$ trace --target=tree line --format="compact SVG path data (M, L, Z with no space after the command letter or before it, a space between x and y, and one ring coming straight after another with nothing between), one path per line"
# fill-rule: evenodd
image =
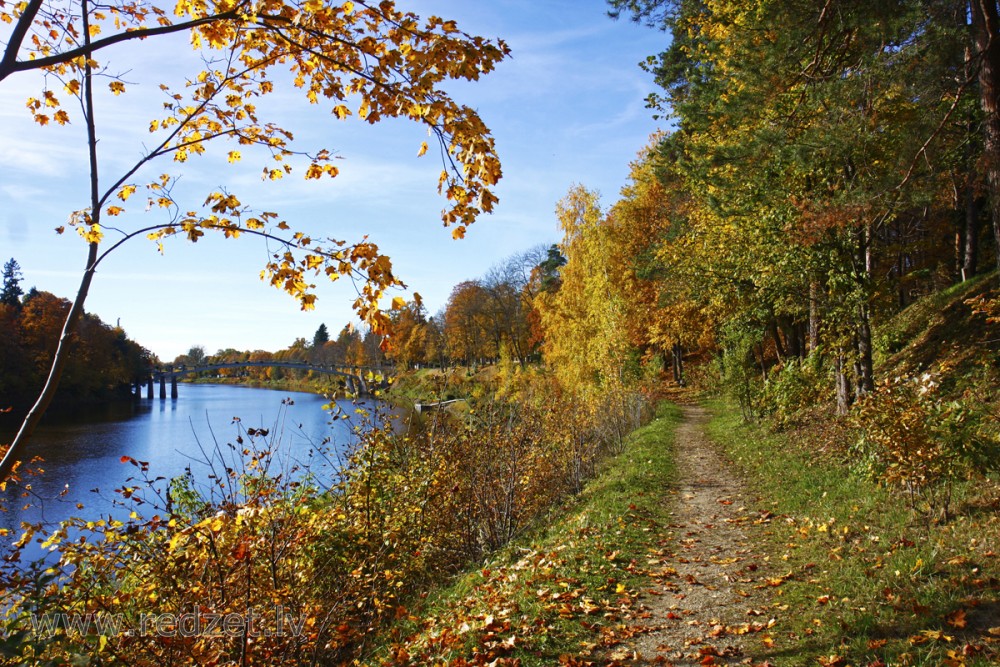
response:
M227 363L277 361L310 363L315 365L372 368L392 367L402 369L426 366L472 365L496 362L503 354L522 364L541 360L542 329L536 299L541 292L551 291L559 284L558 270L566 261L557 246L539 245L500 261L479 278L466 280L454 286L447 302L437 313L430 315L419 294L408 300L400 298L390 314L391 333L388 337L369 328L347 323L333 338L324 322L310 338L300 337L286 348L279 351L223 349L208 355L202 346L196 345L174 359L174 364L191 366ZM254 381L302 379L309 371L276 367L218 369L219 376L248 378Z
M0 409L11 408L21 414L37 394L48 373L65 317L70 307L70 302L51 293L31 288L25 293L21 286L23 278L19 264L12 258L3 266L3 285L0 291ZM56 404L68 404L128 395L131 386L144 378L155 361L154 355L130 338L120 326L110 326L95 315L85 313L71 343L72 348L56 400Z
M596 192L575 186L557 210L565 235L561 248L567 259L559 295L542 312L547 358L582 380L606 374L609 359L657 359L681 382L685 357L716 358L728 388L738 388L745 409L754 412L754 391L779 369L798 368L800 361L811 357L840 413L874 390L873 329L919 297L990 270L1000 235L1000 40L996 3L931 0L820 3L767 0L704 3L691 0L611 0L612 12L654 25L672 35L667 48L644 63L661 88L648 101L655 111L672 120L672 131L654 137L632 166L631 180L616 203L604 210Z

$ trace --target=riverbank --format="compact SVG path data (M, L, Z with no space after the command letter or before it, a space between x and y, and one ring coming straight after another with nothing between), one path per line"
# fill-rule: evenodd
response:
M223 377L212 377L208 378L182 379L180 384L210 384L232 386L239 386L262 389L310 393L337 399L352 398L343 383L333 380L319 378L305 379L291 379L287 378L271 380L258 380L247 378ZM374 396L380 396L380 392Z
M269 661L278 656L308 656L308 663L345 664L366 656L376 633L418 607L422 599L453 576L548 522L556 507L573 505L577 496L594 492L587 483L625 448L624 434L638 426L646 412L638 394L606 403L599 398L559 394L552 379L544 376L482 396L465 419L452 419L445 410L430 412L428 428L399 431L372 412L351 404L331 421L359 438L353 448L321 460L338 464L332 486L318 482L310 462L327 441L305 439L291 456L281 457L277 446L290 442L289 430L234 416L248 413L245 404L214 404L228 432L206 431L186 465L204 459L207 465L165 496L154 490L163 467L135 449L144 439L128 438L130 450L96 437L106 459L130 477L112 491L129 512L127 519L75 521L71 540L61 528L48 535L29 524L20 537L12 530L13 553L0 560L0 581L9 581L0 604L22 612L0 620L0 635L29 637L0 648L16 664L40 664L113 650L125 662L148 664L144 656L158 655L157 663L204 664L207 654L222 661ZM200 617L238 615L265 639L248 644L238 636L199 635L190 642L174 642L170 636L145 634L137 619L183 615L193 608ZM52 637L31 634L30 617L39 608L67 610L81 618L113 618L122 621L113 633L68 633ZM249 388L189 385L177 401L146 401L151 418L163 419L198 396L224 388L235 394L253 394ZM49 553L51 580L42 597L19 563L36 546ZM634 500L592 516L585 533L597 539L606 532L603 524L632 513ZM619 478L605 477L607 499L628 497L618 492ZM609 535L601 547L615 552L620 535ZM627 573L629 564L612 555L603 559ZM116 590L123 594L95 599L93 590ZM291 623L309 632L281 632ZM288 417L281 423L297 427L300 418ZM319 415L328 427L330 414Z

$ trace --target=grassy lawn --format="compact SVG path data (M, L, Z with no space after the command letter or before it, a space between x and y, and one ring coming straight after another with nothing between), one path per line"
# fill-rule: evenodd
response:
M1000 564L997 557L999 529L994 486L983 479L955 486L955 515L946 520L912 509L903 495L889 492L850 472L843 447L822 448L822 438L767 434L759 427L744 425L736 410L721 402L711 405L716 416L708 429L747 478L751 491L774 516L763 533L773 566L785 580L774 589L773 606L781 616L781 632L773 632L774 646L762 648L763 654L776 665L994 665L1000 657Z

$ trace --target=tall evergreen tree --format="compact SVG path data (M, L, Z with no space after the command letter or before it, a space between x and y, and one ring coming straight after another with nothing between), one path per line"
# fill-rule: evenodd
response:
M325 323L321 323L315 333L312 341L313 347L317 348L321 347L330 340L329 333Z
M0 291L0 303L18 307L21 303L21 298L24 293L20 286L20 282L23 278L19 264L13 257L4 264L2 276L2 291Z

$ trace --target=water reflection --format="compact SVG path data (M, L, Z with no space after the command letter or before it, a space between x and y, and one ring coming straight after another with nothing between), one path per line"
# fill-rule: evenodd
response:
M352 441L352 421L334 420L322 407L328 401L318 395L219 385L183 385L178 399L144 400L124 412L115 409L100 415L93 412L39 427L30 444L30 454L44 457L44 474L30 479L31 508L22 508L26 501L18 497L21 491L10 489L0 499L10 511L0 514L0 526L13 532L3 543L17 538L20 522L57 522L73 516L89 519L127 514L127 510L113 506L114 492L140 471L122 456L149 463L149 476L169 479L182 474L189 465L196 478L209 475L205 462L216 449L226 452L245 429L265 429L277 440L271 444L279 450L277 464L286 470L301 462L320 468L325 464L327 477L338 464L338 456ZM337 402L347 414L353 414L354 406L348 401ZM329 456L316 455L329 444Z

